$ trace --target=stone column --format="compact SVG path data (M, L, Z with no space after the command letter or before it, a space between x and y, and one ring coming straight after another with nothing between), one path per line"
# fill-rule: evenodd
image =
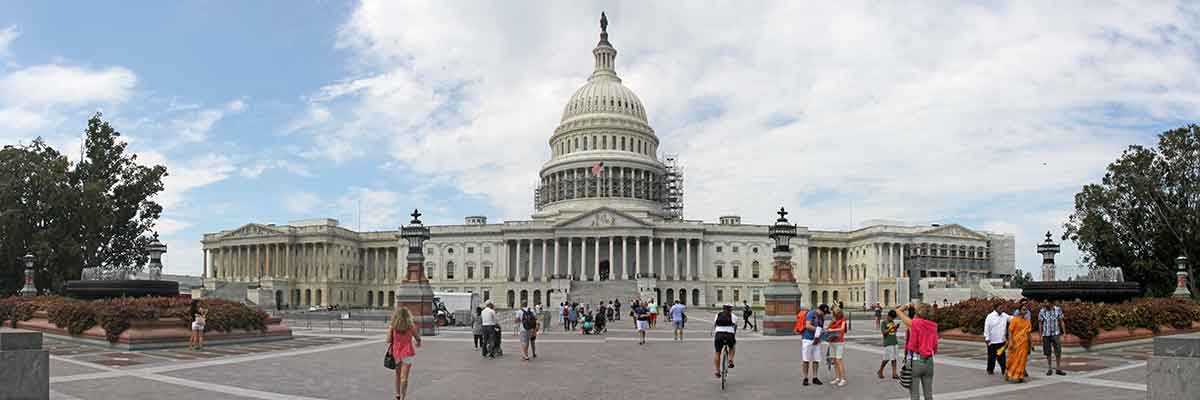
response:
M710 275L709 274L705 264L704 263L704 243L702 238L697 240L697 271L700 280L707 281Z
M555 275L559 275L563 273L561 270L559 261L561 257L560 246L560 239L556 237L554 239L554 262L553 267Z
M622 236L621 245L622 243L622 252L621 273L618 279L623 280L627 279L628 275L628 261L627 240L627 236Z
M567 237L568 244L567 265L567 274L573 277L574 273L573 268L573 237Z
M208 258L208 254L209 250L202 248L202 255L203 269L202 278L209 278Z
M593 268L594 268L589 276L591 279L589 280L597 281L599 280L600 248L601 242L599 237L593 237L594 245L594 257ZM600 189L598 186L598 192Z
M661 276L660 274L659 279L665 279L668 266L666 259L666 242L667 238L661 238L659 247L660 259L660 267L662 271ZM652 271L652 273L657 273L657 271Z
M635 280L642 273L640 251L640 237L635 237L635 253L634 272Z
M534 240L532 239L526 239L527 244L526 248L529 251L522 251L522 256L527 254L526 265L526 272L523 281L533 281L533 264L534 256L533 252Z
M609 256L608 260L610 264L610 280L614 274L616 270L616 264L613 256L614 254L614 239L613 235L608 237Z
M680 269L678 261L679 247L678 245L679 239L675 237L672 241L672 254L671 267L672 277L675 281L680 279L679 274Z
M547 247L546 240L542 238L541 243L541 281L545 282L549 282L548 270L547 261Z
M691 239L686 239L685 244L685 258L683 279L688 280L691 276Z

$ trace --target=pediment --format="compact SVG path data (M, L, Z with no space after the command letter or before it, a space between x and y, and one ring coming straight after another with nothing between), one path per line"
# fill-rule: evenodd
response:
M620 228L624 227L633 228L638 228L649 227L650 224L628 214L606 207L602 207L597 209L587 212L557 224L558 228L586 228L590 229L599 228Z
M950 224L931 229L923 232L924 235L958 238L981 240L986 240L987 236L957 224Z
M251 223L229 232L221 236L221 239L254 237L262 237L282 235L287 233L277 229L263 225Z

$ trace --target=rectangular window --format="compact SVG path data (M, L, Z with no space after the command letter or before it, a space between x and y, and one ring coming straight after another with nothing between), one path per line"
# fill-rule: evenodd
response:
M757 288L756 288L752 290L752 299L751 301L756 304L760 302L761 296L761 290Z
M474 252L474 247L467 247L467 253L469 254L473 254Z
M486 264L483 268L483 279L491 279L491 267L487 265Z
M738 253L739 251L739 247L735 246L731 248L733 253Z
M722 289L718 289L717 292L717 302L720 303L720 302L724 302L724 293Z
M741 300L740 297L740 290L738 289L733 289L733 301L736 302Z
M602 149L607 149L608 147L608 137L602 137Z
M426 277L428 280L432 280L434 278L434 274L433 269L434 268L428 267L426 269Z
M715 251L717 252L715 253L722 253L723 247L721 246L717 246Z
M620 142L620 150L622 150L622 151L626 150L625 145L625 138L623 137L621 137Z
M483 290L483 300L485 301L490 299L490 290Z

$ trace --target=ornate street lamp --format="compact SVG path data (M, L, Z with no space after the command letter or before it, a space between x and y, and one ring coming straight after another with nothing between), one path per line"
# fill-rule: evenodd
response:
M409 225L401 227L398 237L406 241L408 246L407 263L407 271L405 279L397 288L395 292L396 300L396 307L405 307L411 312L415 320L419 322L422 336L430 336L435 334L434 325L433 292L428 280L423 272L423 267L425 259L423 245L431 236L429 228L423 225L419 218L422 214L415 208Z
M1173 292L1172 297L1179 298L1185 298L1190 299L1192 296L1187 285L1188 274L1187 265L1187 258L1184 256L1180 256L1176 258L1177 270L1177 289Z
M424 258L423 243L431 237L429 229L423 225L419 218L422 214L418 210L414 209L411 220L409 225L401 227L401 232L400 237L408 242L408 254L407 256L408 266L406 279L413 282L427 281L421 270L424 262Z
M22 296L33 296L38 293L34 284L34 271L33 267L34 261L34 256L28 253L22 258L25 267L24 274L25 279L23 288L18 292Z
M1060 245L1053 242L1051 233L1047 231L1045 241L1037 246L1037 253L1043 254L1042 276L1042 280L1047 282L1056 280L1055 275L1055 263L1054 259L1056 254L1060 253Z
M774 271L769 283L764 291L766 317L763 322L763 334L772 336L793 335L793 329L801 301L801 293L792 272L790 240L797 235L797 229L795 225L790 224L786 218L787 212L781 207L777 213L779 217L774 224L768 228L768 235L775 243L773 254L774 262Z
M794 277L792 273L790 260L791 256L790 240L797 235L797 230L795 225L790 224L786 218L787 212L782 206L777 213L779 216L774 225L769 228L769 236L775 243L774 251L775 266L775 270L771 281L779 281L794 282Z
M167 249L166 245L159 241L157 232L153 237L153 241L147 245L147 251L150 257L148 265L149 279L152 280L161 280L161 274L163 267L161 260L161 256L166 253Z

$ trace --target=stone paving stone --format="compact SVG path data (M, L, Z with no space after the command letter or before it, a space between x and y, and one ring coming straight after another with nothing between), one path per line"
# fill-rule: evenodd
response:
M1101 387L1063 382L1041 387L1012 392L989 395L977 398L983 400L1025 400L1047 398L1064 399L1115 400L1146 399L1146 392L1107 387ZM936 393L933 398L937 399Z
M102 370L81 365L65 361L58 360L51 358L50 361L50 377L77 375L90 373L102 372Z
M134 377L120 377L114 378L88 380L52 384L51 391L88 400L159 400L163 399L178 400L206 400L219 399L240 400L249 398L214 392Z
M1099 375L1094 378L1101 379L1112 380L1124 382L1137 383L1145 384L1147 381L1147 371L1146 367L1140 367Z

